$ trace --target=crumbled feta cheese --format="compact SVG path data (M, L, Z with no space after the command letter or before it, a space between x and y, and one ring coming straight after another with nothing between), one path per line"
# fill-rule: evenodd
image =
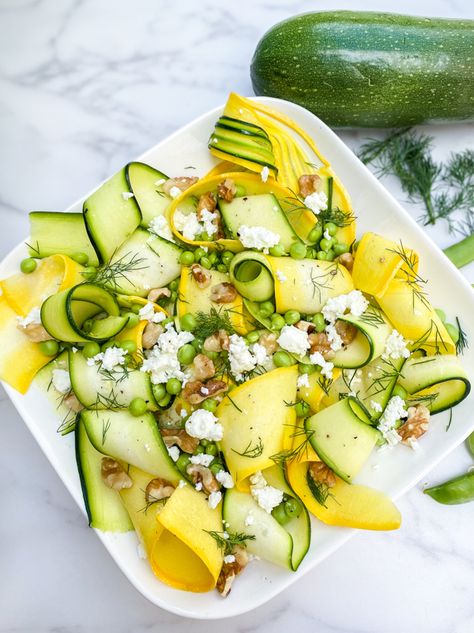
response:
M323 356L320 352L315 352L310 355L310 362L316 365L320 366L321 370L320 370L322 375L329 379L331 379L333 375L334 364L330 362L325 360Z
M388 337L385 343L385 347L382 356L382 358L386 360L391 359L396 360L402 358L408 358L410 355L410 351L407 347L407 343L401 334L395 329L394 329Z
M230 564L235 562L236 558L233 554L229 554L229 555L224 556L223 560L225 564Z
M277 279L282 283L286 282L287 280L287 278L285 274L281 271L280 270L276 270L275 274Z
M200 481L195 484L195 490L200 491L202 490L203 486L202 481L201 483Z
M181 479L180 480L178 484L178 488L182 488L186 486L186 481L185 481Z
M224 531L222 535L222 537L226 540L230 539L229 538L229 536L228 532ZM228 527L228 524L227 525Z
M324 238L331 241L332 237L329 233L328 229L325 229L323 235Z
M248 346L247 341L236 334L232 334L229 339L228 357L230 364L230 369L236 380L240 381L244 379L244 374L253 371L257 365L265 365L268 360L266 349L258 343Z
M115 371L120 366L124 365L127 352L123 349L118 347L113 346L108 348L103 352L99 353L93 357L87 359L87 365L92 366L95 364L100 364L102 369L106 371Z
M335 324L329 323L325 329L332 351L336 351L340 350L343 346L343 342L341 337L338 333Z
M304 373L300 375L299 375L297 379L297 387L300 388L304 387L309 388L310 384L309 383L309 379L308 374Z
M261 178L262 182L266 183L268 179L269 175L269 170L268 166L264 166L261 171Z
M206 209L201 209L201 217L200 221L203 227L203 230L210 236L214 235L218 230L216 222L218 216L217 213L213 213Z
M163 178L154 182L154 185L158 187L162 186L166 181L167 180Z
M409 445L411 449L415 451L419 450L420 447L418 441L414 438L408 438L407 440L407 444Z
M160 323L166 319L166 313L159 311L155 312L153 302L147 302L139 311L138 315L141 320L145 320L152 323Z
M188 416L188 412L187 410L183 408L180 413L180 417L182 418L186 418Z
M198 234L202 233L202 226L197 217L196 213L192 212L188 214L185 214L180 211L176 211L173 218L174 224L177 230L182 233L183 237L189 240L194 240Z
M245 521L245 526L249 527L250 526L254 524L255 518L252 512L253 511L249 511L246 516Z
M230 473L227 472L223 470L220 470L220 471L216 473L215 477L218 482L222 484L223 487L229 489L234 487L234 481Z
M222 440L223 434L223 426L218 422L218 418L211 412L202 409L198 409L193 412L185 423L186 432L192 437L200 439L205 439L211 441L218 441Z
M247 248L253 248L259 250L263 250L264 253L268 253L270 248L278 244L281 236L261 226L253 226L241 225L237 231L239 239L243 246Z
M398 396L393 396L389 401L379 421L378 428L381 432L383 437L389 446L393 446L400 442L401 438L395 428L395 425L400 418L406 417L408 413L406 409L404 400Z
M179 449L177 446L173 445L173 446L167 448L168 453L173 461L175 462L178 460L180 453Z
M169 241L173 241L173 235L168 221L164 215L159 215L154 217L149 224L148 229L150 232Z
M74 346L73 345L71 349L74 354L78 352L78 348Z
M327 210L327 204L328 200L327 195L323 192L313 192L313 193L305 197L304 202L305 206L309 209L317 216L322 210Z
M187 377L180 367L179 361L177 357L178 350L184 345L194 340L194 336L189 332L184 331L177 333L173 326L170 322L166 327L165 331L159 337L155 345L147 354L147 356L141 365L140 370L151 374L151 379L153 384L158 384L165 383L171 378L176 378L184 383Z
M254 475L250 477L250 491L252 496L256 501L258 505L268 513L272 513L270 512L283 501L283 491L277 489L272 486L268 485L260 470Z
M211 492L208 499L208 504L211 509L215 509L218 505L220 502L222 498L222 494L219 490L215 492Z
M40 307L35 307L24 317L17 316L16 318L20 327L25 328L31 324L35 324L41 325L41 311Z
M369 303L363 295L361 291L357 290L352 290L351 292L333 297L328 300L322 310L323 315L326 321L333 323L348 311L354 316L358 317L362 315L368 307Z
M182 192L180 188L176 186L172 186L169 192L170 197L174 198L173 199L178 197Z
M53 386L59 393L64 394L68 393L71 389L71 384L69 372L65 370L61 369L53 369L52 374L52 382Z
M190 462L193 464L197 465L201 465L207 467L210 465L214 458L212 455L201 453L202 454L192 455L190 458Z
M372 400L370 402L370 406L373 411L378 412L382 412L382 408L381 404L376 401Z
M134 197L134 194L130 192L122 192L122 197L125 201L126 200L130 199Z
M209 389L203 386L203 387L200 388L200 391L202 395L208 395L209 393Z
M307 333L297 328L293 325L285 325L282 329L278 338L277 341L281 348L289 352L302 356L306 353L310 346Z

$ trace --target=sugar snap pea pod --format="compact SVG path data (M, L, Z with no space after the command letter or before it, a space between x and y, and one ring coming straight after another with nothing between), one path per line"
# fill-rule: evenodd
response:
M455 505L474 501L474 471L450 480L442 484L425 489L424 493L429 495L437 502L448 505Z
M467 441L469 449L474 456L474 432L468 437Z

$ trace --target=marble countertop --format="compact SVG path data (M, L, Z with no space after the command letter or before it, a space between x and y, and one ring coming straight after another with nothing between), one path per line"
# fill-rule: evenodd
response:
M237 3L151 0L0 0L0 258L27 234L27 212L33 209L62 209L135 156L199 114L223 102L230 90L252 95L248 67L253 50L262 33L280 19L309 10L331 8L331 1L241 0ZM404 526L395 533L361 533L282 595L253 612L226 622L188 622L151 605L131 586L102 547L0 387L0 633L187 632L218 632L224 626L229 633L297 630L324 633L467 633L474 630L474 505L441 507L420 492L423 482L399 501ZM474 126L466 124L428 129L435 139L438 157L474 144ZM474 10L466 0L421 0L415 5L418 14L474 18ZM429 475L426 481L437 482L466 470L473 460L462 445ZM338 8L413 12L412 0L339 0ZM339 134L354 149L366 132L344 131ZM431 235L443 247L452 240L440 225ZM405 198L393 180L385 184L402 202ZM474 266L463 272L474 282Z

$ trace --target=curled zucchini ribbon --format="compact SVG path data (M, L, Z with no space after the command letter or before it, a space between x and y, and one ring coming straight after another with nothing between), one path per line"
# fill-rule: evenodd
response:
M44 327L52 337L65 342L74 343L93 341L102 341L117 335L125 326L129 317L120 316L119 306L113 295L104 288L90 283L83 283L49 297L43 304L41 310L41 319ZM86 331L83 326L86 321L101 312L105 312L108 316L106 318L93 320L90 331Z

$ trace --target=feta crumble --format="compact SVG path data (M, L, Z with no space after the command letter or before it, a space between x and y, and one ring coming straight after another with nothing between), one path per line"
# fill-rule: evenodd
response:
M234 481L230 473L227 472L223 470L220 470L220 471L216 473L215 477L218 482L221 483L224 488L229 489L234 487Z
M309 379L308 374L304 373L300 375L299 375L297 379L297 387L300 388L304 387L309 388L310 384L309 383Z
M320 352L315 352L310 355L310 362L316 365L319 365L321 369L321 374L328 379L332 379L333 373L334 364L330 362L325 360L323 356Z
M108 348L103 352L99 353L93 357L87 359L87 363L90 367L96 364L100 364L102 369L106 371L115 371L120 366L124 365L127 352L123 349L118 347L113 346Z
M207 467L210 465L214 458L212 455L210 455L202 453L203 454L192 455L190 458L190 463L197 465L201 465L205 467Z
M33 307L29 313L25 317L17 316L16 318L18 322L18 326L25 328L29 325L33 324L36 325L41 325L41 311L40 307Z
M382 358L386 360L390 359L397 360L401 358L408 358L410 355L410 351L407 347L407 343L401 334L395 329L394 329L388 337L385 343L385 347L382 356Z
M122 192L122 197L124 200L128 200L134 197L134 194L130 192Z
M162 215L158 215L151 220L149 224L148 229L150 232L169 241L173 241L173 235L170 226L166 217Z
M189 332L182 331L178 333L174 328L172 323L168 323L165 330L159 337L154 347L149 351L139 370L151 373L151 379L153 384L160 384L165 383L171 378L176 378L184 383L186 380L186 374L181 370L179 361L177 357L178 350L184 345L194 340L194 336Z
M354 316L359 317L365 312L369 304L369 303L360 290L352 290L351 292L333 297L328 300L322 310L323 315L326 321L333 323L339 318L343 316L347 311Z
M309 195L305 197L304 202L305 206L309 209L317 216L322 210L327 210L327 204L328 200L327 195L323 192L314 192Z
M152 323L160 323L167 318L164 312L155 312L153 302L147 302L139 311L138 315L141 320L145 320Z
M218 422L218 418L211 412L202 409L198 409L193 412L187 420L185 424L186 433L191 436L201 440L204 439L211 441L220 441L223 437L223 426Z
M277 341L281 348L289 352L302 356L306 353L310 346L307 333L297 328L293 325L285 325L282 329L279 337Z
M225 555L223 559L224 563L230 564L235 562L236 558L233 554Z
M261 178L262 182L266 183L268 179L269 175L269 170L268 166L264 166L261 171Z
M65 370L61 369L53 369L52 374L52 382L53 386L59 393L64 394L70 392L71 388L71 384L69 372Z
M170 197L174 199L178 197L182 192L180 188L176 186L172 186L169 192Z
M327 240L331 240L332 238L332 237L329 233L328 229L325 229L323 235L323 237Z
M244 374L253 371L257 365L261 365L265 366L268 360L267 353L265 347L258 343L255 343L249 346L244 338L236 334L232 334L229 339L228 357L230 365L230 369L236 380L241 381L245 378Z
M176 211L174 215L174 224L177 230L180 231L185 238L194 241L195 237L205 231L209 236L213 236L218 231L217 222L218 215L206 209L202 209L200 213L201 215L199 220L196 212L192 212L188 214L184 214L180 211Z
M252 496L260 507L270 514L272 510L282 502L283 498L283 491L277 489L272 486L268 485L260 470L256 473L250 477L250 491Z
M400 396L393 396L389 401L379 421L378 428L389 447L393 446L397 444L401 441L401 438L394 426L400 418L406 417L408 413L405 407L405 402Z
M329 323L325 329L326 334L327 334L331 349L334 351L340 350L343 346L343 342L341 337L337 331L335 324Z
M208 504L211 509L215 509L218 505L220 502L222 498L222 494L219 490L215 492L211 492L208 499Z
M178 459L180 454L179 448L177 446L173 445L173 446L167 448L168 453L171 458L176 463Z
M158 187L162 186L166 181L167 180L163 178L154 182L154 185Z
M182 488L186 486L186 481L185 481L181 479L180 480L178 484L178 488Z
M197 482L194 487L195 487L196 492L197 491L201 491L203 489L203 485L202 482Z
M248 527L254 524L255 518L252 512L253 511L249 511L246 516L245 521L245 526Z
M371 400L370 402L370 406L374 412L382 412L382 408L381 404L373 400Z
M283 283L287 281L287 277L286 276L282 271L278 270L276 270L275 275L280 282Z
M253 226L241 225L237 231L239 239L243 246L247 248L253 248L257 250L261 250L265 253L268 253L270 248L278 244L281 236L261 226Z

